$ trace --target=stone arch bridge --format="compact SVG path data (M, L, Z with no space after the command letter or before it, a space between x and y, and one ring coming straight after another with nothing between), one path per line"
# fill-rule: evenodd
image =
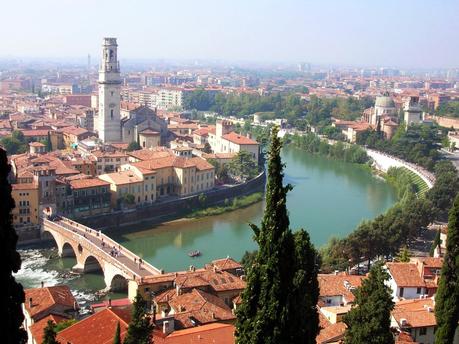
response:
M127 290L128 280L136 280L144 277L164 273L148 263L101 232L88 227L69 219L62 217L56 217L55 221L43 217L43 231L51 234L57 244L58 252L61 257L72 256L76 258L77 263L73 268L73 270L84 273L86 272L103 271L106 288L115 291Z

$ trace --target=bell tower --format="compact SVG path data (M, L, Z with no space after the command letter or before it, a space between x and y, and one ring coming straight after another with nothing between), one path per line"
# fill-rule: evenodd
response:
M120 105L120 93L121 83L119 63L117 57L117 43L116 38L103 38L102 49L102 58L99 70L99 78L98 82L99 86L99 103L98 126L97 124L99 138L104 142L121 142Z

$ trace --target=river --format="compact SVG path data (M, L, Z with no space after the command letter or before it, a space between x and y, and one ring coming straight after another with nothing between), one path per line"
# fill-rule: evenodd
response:
M293 185L294 189L288 195L287 203L292 229L301 228L307 229L316 248L324 245L331 236L343 236L350 232L364 219L372 219L392 206L396 200L395 190L382 179L371 174L368 170L358 166L311 155L294 147L286 147L282 153L282 159L286 165L284 181ZM263 214L263 201L246 208L216 216L186 220L179 220L153 226L135 226L118 231L106 231L108 235L155 266L166 271L186 270L191 264L199 267L214 259L229 256L239 260L246 250L254 250L256 246L252 238L253 234L248 224L252 223L259 224ZM78 291L80 299L84 299L94 291L104 288L104 283L101 275L90 274L81 276L68 276L67 271L76 263L73 258L58 259L55 249L41 248L20 251L24 258L23 268L16 277L27 287L38 286L43 279L47 285L67 282L74 291ZM203 253L200 257L190 258L188 252L197 249ZM122 295L111 295L116 298Z

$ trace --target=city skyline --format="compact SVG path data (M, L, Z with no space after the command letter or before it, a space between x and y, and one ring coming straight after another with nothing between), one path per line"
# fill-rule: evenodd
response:
M238 1L216 3L208 1L193 2L175 1L165 3L138 1L135 6L127 7L118 2L99 1L96 5L84 0L78 2L71 0L61 3L51 0L46 0L39 3L24 1L4 4L5 12L13 14L3 19L6 27L15 25L14 33L3 30L0 37L3 46L0 58L14 57L50 59L82 59L90 53L94 64L100 60L98 50L102 37L117 37L120 45L120 60L197 60L272 63L276 62L293 63L302 61L325 65L332 64L355 66L384 66L406 68L457 68L458 47L451 43L457 40L459 25L454 16L459 8L458 2L448 0L436 7L432 1L378 1L369 3L355 0L345 2L333 0L321 2L290 0L282 3L253 1L249 4ZM36 27L39 38L31 34L31 27ZM27 25L16 27L18 18ZM28 10L17 15L22 9L25 2ZM72 24L71 19L76 19L76 24Z

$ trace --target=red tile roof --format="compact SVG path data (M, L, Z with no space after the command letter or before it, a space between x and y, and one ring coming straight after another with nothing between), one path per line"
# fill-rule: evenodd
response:
M56 324L60 322L68 319L64 317L62 317L58 315L51 314L47 316L34 323L30 326L30 330L32 334L32 336L36 343L42 343L44 334L44 330L46 327L49 320L53 321Z
M24 306L29 315L36 320L44 316L51 314L54 307L57 306L61 306L66 309L73 309L76 303L76 301L68 286L64 285L59 286L28 289L25 290L25 301ZM31 305L30 303L30 299L32 299Z
M349 282L352 287L360 287L363 279L365 278L365 276L353 275L341 274L337 275L331 274L319 274L318 277L320 292L320 297L341 296L345 298L347 302L353 302L355 298L354 294L347 288L346 289L345 281Z
M110 185L110 183L97 178L91 178L89 179L80 179L72 180L71 179L70 184L73 189L79 189L95 187L108 186Z
M234 132L231 132L221 137L233 143L240 145L258 145L258 142L249 138L245 136L242 136Z
M90 316L67 328L58 333L57 338L61 343L82 344L92 343L103 344L111 344L113 341L118 321L120 323L121 335L122 341L127 332L128 325L131 317L129 308L107 308Z
M436 326L436 320L434 310L434 303L432 299L416 299L412 300L407 300L401 301L396 303L393 312L392 310L392 315L395 319L401 328L414 328L423 327ZM401 319L406 319L406 325L401 325Z
M235 344L235 339L234 334L235 328L232 324L213 323L201 326L175 331L166 337L154 335L154 340L155 344L228 344Z
M385 263L388 269L390 274L395 281L398 287L424 287L426 282L421 278L419 270L417 268L416 264L412 263L389 262L391 263Z

